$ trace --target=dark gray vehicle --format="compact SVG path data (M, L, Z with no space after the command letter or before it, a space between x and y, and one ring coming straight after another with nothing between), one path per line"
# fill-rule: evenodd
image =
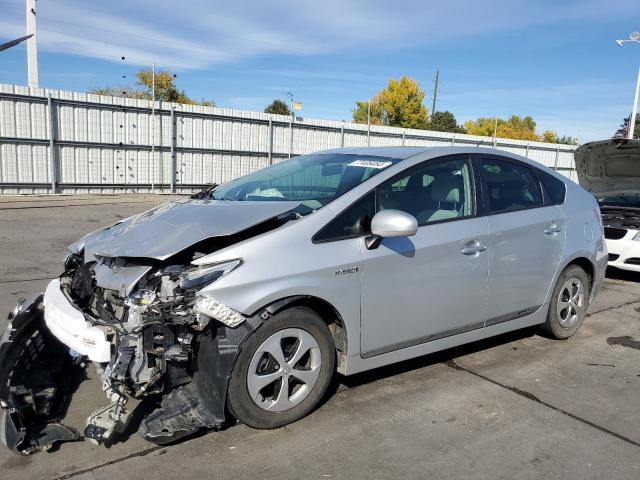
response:
M575 334L601 285L608 259L598 204L590 193L550 169L520 156L491 149L451 148L378 148L333 150L292 159L208 190L189 199L173 201L86 236L72 244L61 275L38 298L17 306L0 343L1 440L16 452L28 453L82 436L60 422L75 374L87 360L95 364L110 404L88 416L84 437L99 443L112 443L130 419L127 400L134 397L157 403L154 410L141 421L140 434L151 442L165 444L203 429L220 428L233 417L255 428L274 428L298 420L314 409L325 393L335 371L348 375L540 323L554 338L565 339Z

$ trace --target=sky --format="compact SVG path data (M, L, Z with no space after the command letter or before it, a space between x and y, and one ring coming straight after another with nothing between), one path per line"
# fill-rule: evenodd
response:
M177 73L176 83L190 98L212 100L222 107L261 111L275 98L285 99L289 91L304 105L299 116L350 121L355 102L374 96L391 79L406 75L418 81L426 93L425 103L431 111L435 72L441 70L436 110L451 110L460 123L479 117L531 115L537 123L539 132L548 129L586 141L610 137L631 109L640 59L640 44L616 45L615 39L627 38L631 31L640 30L640 1L605 0L406 0L393 2L373 0L295 0L247 1L191 0L171 1L145 0L37 0L37 11L40 87L82 91L101 86L133 86L135 72L156 62L157 68ZM25 34L25 0L0 0L0 43ZM26 45L0 52L0 83L26 85Z

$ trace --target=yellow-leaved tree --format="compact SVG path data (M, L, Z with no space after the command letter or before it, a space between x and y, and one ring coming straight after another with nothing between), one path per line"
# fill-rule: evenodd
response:
M509 119L505 120L500 118L479 118L475 121L469 120L464 124L468 134L472 135L487 136L495 136L501 138L507 138L523 140L540 141L540 137L536 132L536 123L531 116L521 117L513 114Z
M371 111L370 115L371 123L375 125L386 125L407 128L423 129L427 128L428 120L427 108L422 104L426 93L420 88L418 82L406 76L402 76L399 80L391 79L388 83L387 87L382 89L371 101ZM356 101L356 107L353 111L353 120L357 123L367 123L369 106L367 101Z

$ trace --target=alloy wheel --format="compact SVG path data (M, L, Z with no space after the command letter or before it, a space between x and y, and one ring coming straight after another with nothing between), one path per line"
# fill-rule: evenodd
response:
M247 376L247 386L249 394L255 404L264 410L276 412L283 412L296 406L307 397L317 382L320 373L321 359L320 347L315 338L308 331L298 328L288 328L277 332L268 337L260 346L252 357Z
M571 277L563 284L558 297L556 310L559 322L563 328L570 328L576 324L583 313L585 305L585 289L582 281L576 277Z

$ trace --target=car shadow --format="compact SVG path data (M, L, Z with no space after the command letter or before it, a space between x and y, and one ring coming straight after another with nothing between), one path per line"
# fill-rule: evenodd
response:
M534 326L507 333L434 353L349 376L335 375L331 387L323 400L323 404L342 388L352 388L378 381L382 379L416 370L440 363L447 363L459 357L490 349L502 345L534 336L538 331L539 326Z

